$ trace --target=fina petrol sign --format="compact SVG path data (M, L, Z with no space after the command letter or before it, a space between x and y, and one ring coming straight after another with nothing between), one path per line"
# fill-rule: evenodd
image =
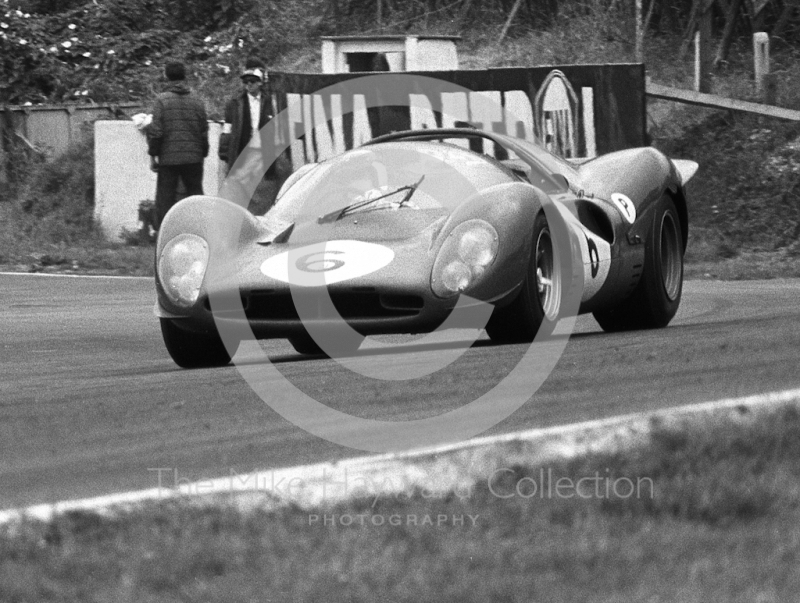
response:
M643 65L614 65L513 68L473 71L429 72L426 76L457 84L471 92L446 92L439 94L409 88L407 106L380 106L380 90L373 92L375 99L362 95L322 94L318 92L334 84L366 74L273 74L270 79L279 109L285 110L282 127L292 141L291 152L293 167L321 160L358 146L378 135L405 129L456 127L466 125L527 139L539 138L552 152L566 158L589 158L606 152L645 145L645 106Z

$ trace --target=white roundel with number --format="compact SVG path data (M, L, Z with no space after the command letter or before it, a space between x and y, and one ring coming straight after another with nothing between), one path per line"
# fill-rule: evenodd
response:
M351 240L335 240L306 246L290 250L267 259L261 266L262 273L277 280L294 285L306 287L323 286L352 279L372 273L388 265L394 259L394 253L390 248L377 244Z
M636 215L636 209L630 198L621 193L612 193L611 199L626 221L631 224L635 223Z

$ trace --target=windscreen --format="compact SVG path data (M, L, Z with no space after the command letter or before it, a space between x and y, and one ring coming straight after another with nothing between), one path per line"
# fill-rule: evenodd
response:
M296 222L317 218L347 208L353 211L371 211L385 206L397 209L451 211L485 188L510 180L509 172L486 158L454 145L432 142L390 143L361 148L319 164L288 189L267 215L285 221ZM375 205L364 202L376 198Z

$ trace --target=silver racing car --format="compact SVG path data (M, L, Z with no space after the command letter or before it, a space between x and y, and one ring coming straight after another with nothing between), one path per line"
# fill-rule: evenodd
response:
M346 324L345 335L333 337L339 354L355 351L364 337L375 334L420 333L477 322L498 343L533 341L537 333L548 334L565 314L591 312L605 331L665 327L675 315L681 299L688 221L685 185L699 167L693 161L673 160L651 147L619 151L588 160L568 161L549 153L541 144L469 128L408 131L389 134L322 162L301 167L284 184L272 209L258 217L226 199L199 195L181 201L166 215L158 235L156 258L157 311L166 347L175 363L186 368L229 364L239 338L287 338L300 354L331 353L317 335ZM490 305L490 314L470 313L470 308Z

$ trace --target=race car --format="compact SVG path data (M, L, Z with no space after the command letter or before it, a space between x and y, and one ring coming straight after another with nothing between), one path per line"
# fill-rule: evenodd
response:
M694 161L671 159L652 147L618 151L587 160L566 160L549 152L544 144L471 128L395 131L321 162L302 166L283 185L272 208L263 216L255 216L232 201L212 196L193 196L178 203L168 212L158 233L156 253L157 314L168 353L180 367L208 367L229 364L240 339L286 338L299 354L345 354L354 352L368 335L428 333L451 326L478 325L497 343L528 342L551 333L563 316L591 312L605 331L665 327L675 315L681 300L688 221L686 184L699 167Z

